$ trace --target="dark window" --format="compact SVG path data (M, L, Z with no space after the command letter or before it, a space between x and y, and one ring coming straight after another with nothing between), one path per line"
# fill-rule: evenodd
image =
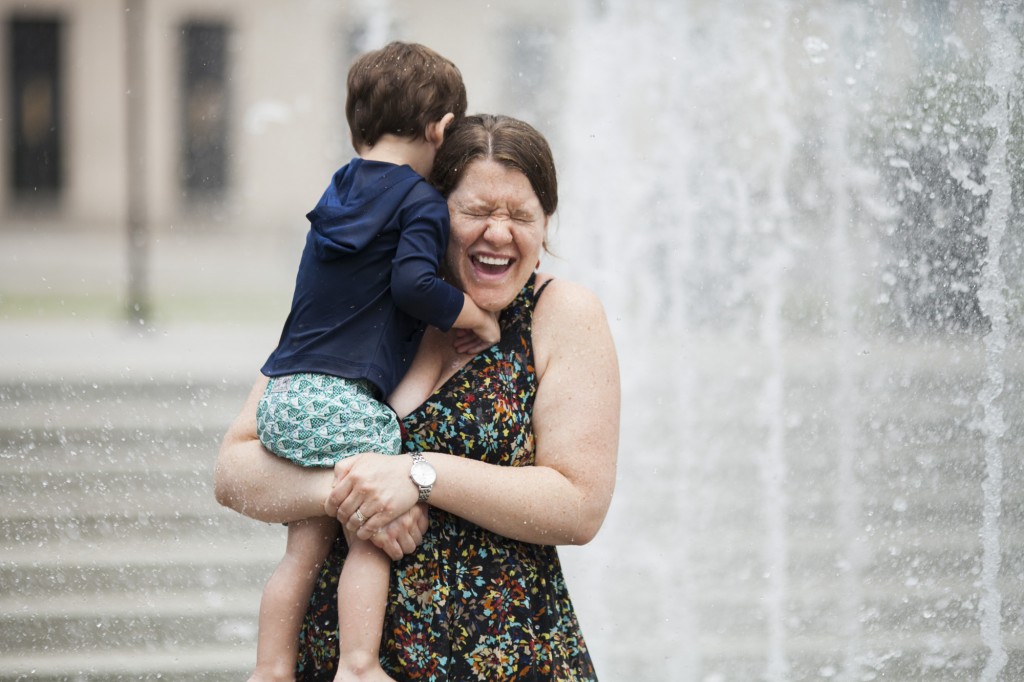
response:
M63 180L61 125L61 57L60 53L61 25L59 20L14 19L9 22L10 107L9 124L10 183L15 200L52 199L61 191Z
M182 32L182 84L183 96L182 125L182 184L187 196L193 199L218 198L223 195L228 183L228 128L229 108L227 48L228 27L221 23L190 22L184 25Z

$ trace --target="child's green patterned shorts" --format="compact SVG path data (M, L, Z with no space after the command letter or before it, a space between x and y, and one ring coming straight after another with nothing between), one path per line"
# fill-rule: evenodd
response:
M401 447L401 433L396 415L388 406L375 397L375 388L369 381L347 379L322 374L301 373L271 378L257 408L257 433L264 446L279 456L306 467L331 467L345 457L364 452L399 454Z

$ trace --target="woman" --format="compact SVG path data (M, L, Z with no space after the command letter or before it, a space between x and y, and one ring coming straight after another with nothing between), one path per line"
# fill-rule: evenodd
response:
M333 474L296 468L264 452L255 436L255 404L265 385L262 377L225 438L217 465L216 490L219 502L259 520L284 523L327 513L385 550L395 561L381 650L384 667L395 679L596 680L566 589L554 545L589 543L603 523L614 487L619 419L619 377L613 342L600 301L581 286L535 272L557 202L557 184L552 156L544 138L527 124L503 116L468 117L452 129L436 158L432 181L448 200L452 222L446 261L451 279L485 309L500 314L502 342L475 356L460 354L457 334L427 330L411 368L389 400L403 422L404 448L413 458L363 454L341 462ZM301 641L300 680L331 679L336 652L333 580L346 549L340 540L319 579ZM429 521L421 498L430 501Z

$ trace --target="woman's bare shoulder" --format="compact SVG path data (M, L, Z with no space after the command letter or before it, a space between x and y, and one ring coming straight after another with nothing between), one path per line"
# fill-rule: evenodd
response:
M540 274L538 278L536 288L545 287L537 302L535 320L539 317L543 323L554 323L560 327L559 320L571 323L589 319L606 324L605 310L600 298L591 290L582 284L566 279Z
M608 321L603 304L598 296L584 285L562 278L538 278L538 287L546 281L550 280L537 302L533 322L533 340L538 369L541 376L552 356L564 353L614 352Z

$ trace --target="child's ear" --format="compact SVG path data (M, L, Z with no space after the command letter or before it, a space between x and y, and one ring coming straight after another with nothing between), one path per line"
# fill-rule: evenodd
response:
M447 127L454 121L454 113L448 112L438 121L428 124L426 134L426 138L436 149L440 147L444 140Z

